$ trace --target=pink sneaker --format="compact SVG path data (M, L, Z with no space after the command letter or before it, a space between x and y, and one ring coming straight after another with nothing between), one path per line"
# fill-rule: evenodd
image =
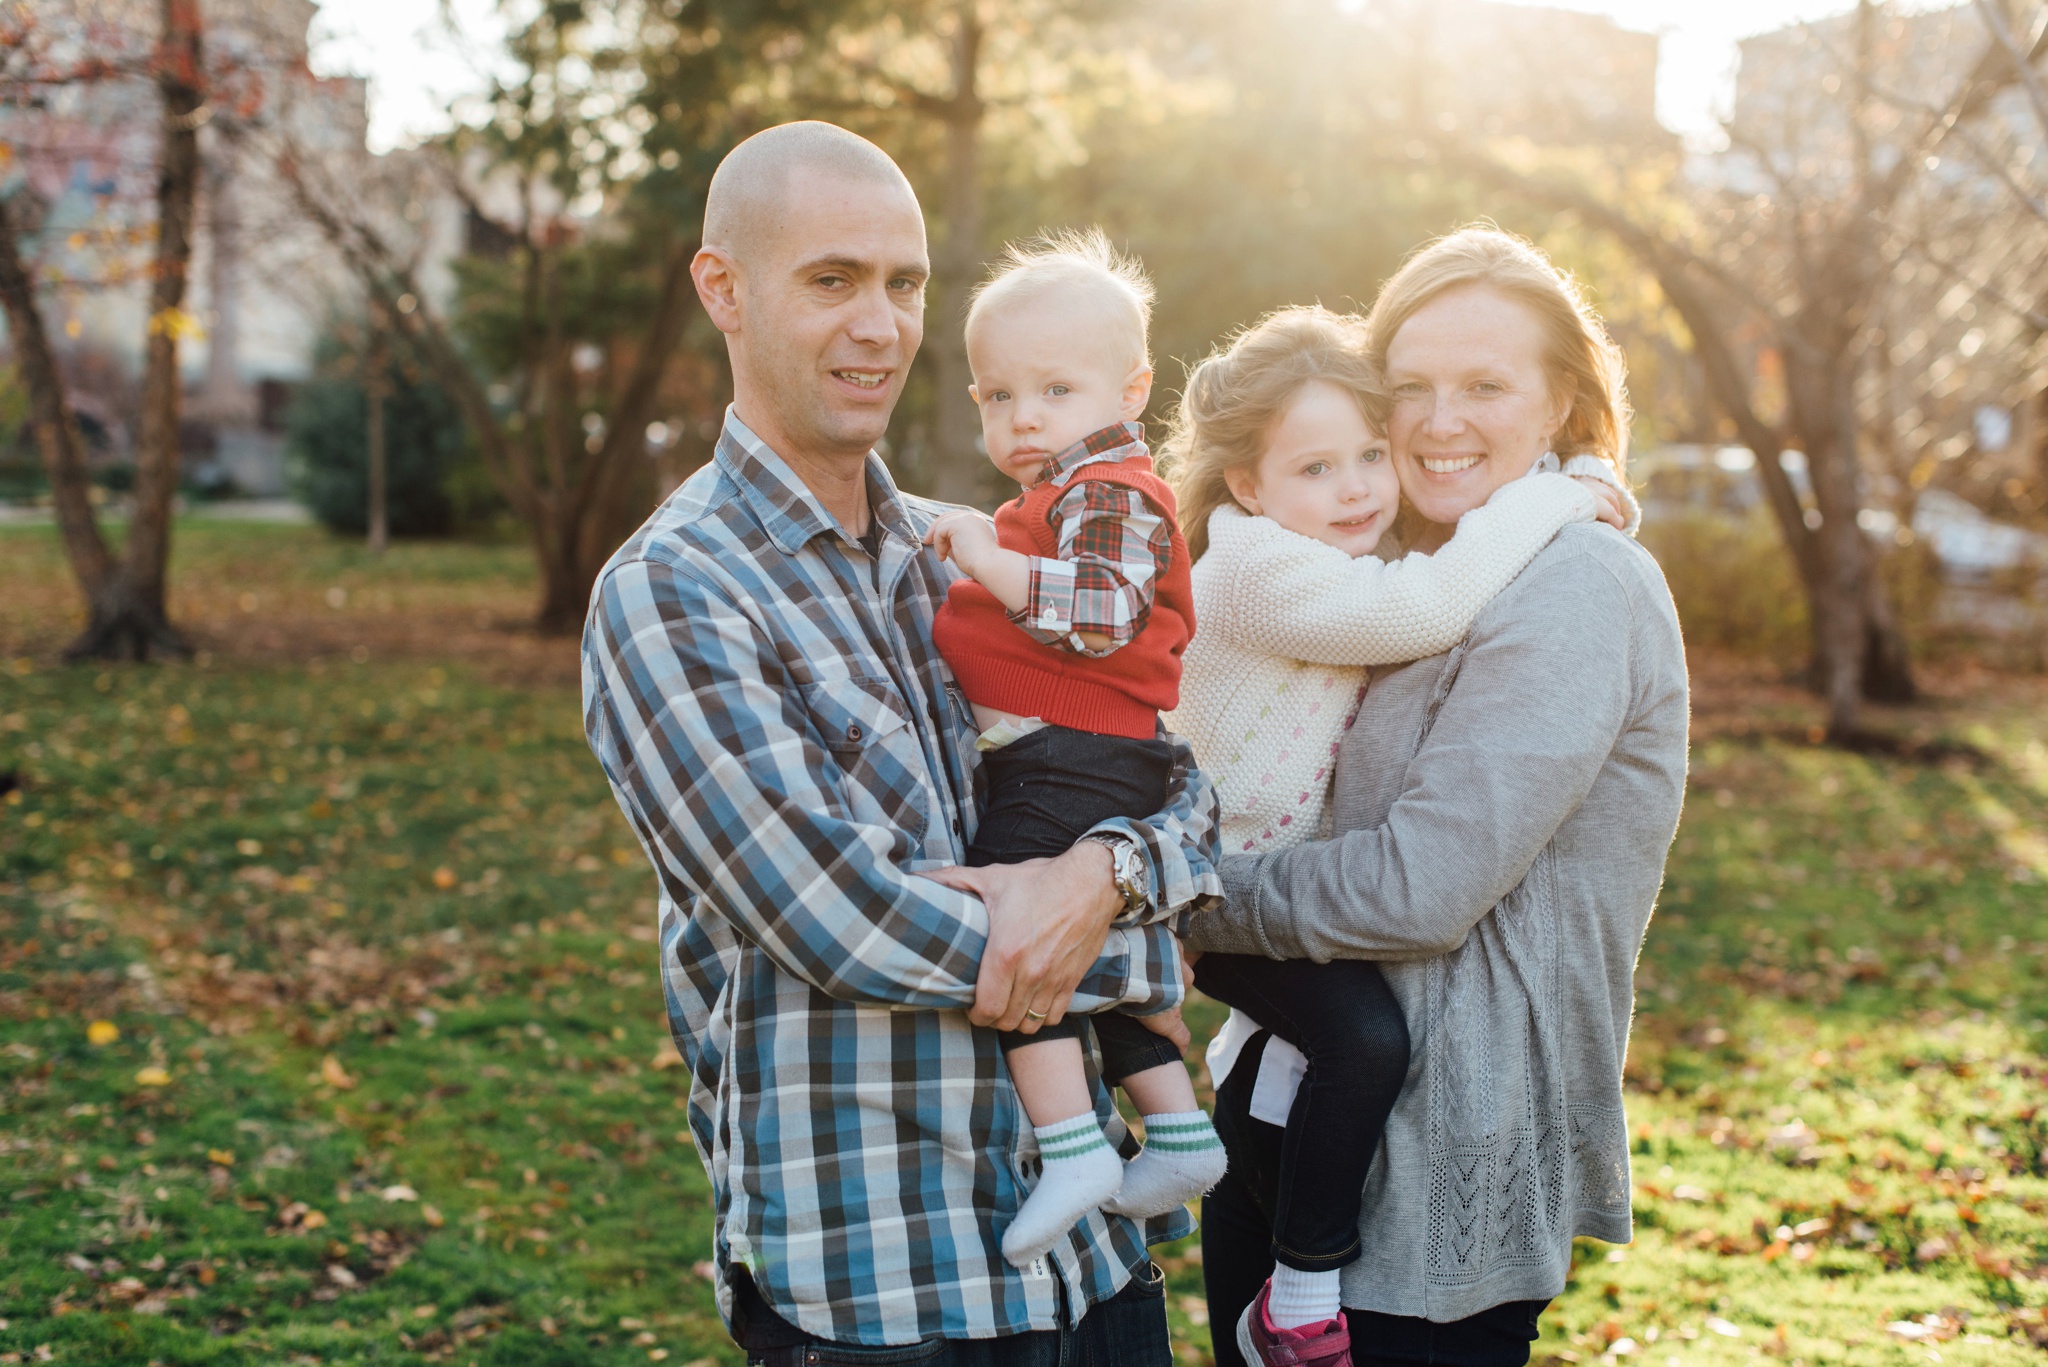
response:
M1333 1320L1292 1328L1275 1327L1267 1313L1271 1287L1270 1280L1240 1318L1236 1333L1238 1346L1247 1363L1260 1367L1353 1367L1347 1323L1341 1315Z

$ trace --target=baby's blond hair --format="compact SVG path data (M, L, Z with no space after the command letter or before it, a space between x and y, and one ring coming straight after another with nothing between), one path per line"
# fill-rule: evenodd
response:
M1131 364L1146 365L1149 357L1149 322L1155 291L1139 262L1117 251L1100 228L1051 230L1027 241L1008 243L987 277L972 293L965 326L969 338L992 309L1068 288L1089 292L1106 305L1113 322L1126 327L1131 346Z

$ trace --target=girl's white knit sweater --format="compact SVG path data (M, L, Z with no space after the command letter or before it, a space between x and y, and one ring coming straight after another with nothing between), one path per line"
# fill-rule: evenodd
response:
M1210 515L1208 551L1191 570L1198 628L1184 655L1179 707L1166 718L1171 729L1186 736L1219 795L1223 853L1276 851L1322 834L1332 757L1363 696L1369 666L1427 658L1455 646L1481 611L1565 525L1595 518L1596 496L1564 473L1535 473L1504 486L1483 506L1463 516L1452 539L1435 554L1414 553L1393 561L1357 557L1227 504ZM1606 462L1581 456L1566 469L1619 484Z

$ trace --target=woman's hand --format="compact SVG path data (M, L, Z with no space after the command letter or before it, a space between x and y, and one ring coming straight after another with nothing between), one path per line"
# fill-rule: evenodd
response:
M1592 476L1574 475L1574 479L1594 492L1598 506L1596 510L1596 519L1623 531L1627 529L1627 513L1620 494L1611 484Z

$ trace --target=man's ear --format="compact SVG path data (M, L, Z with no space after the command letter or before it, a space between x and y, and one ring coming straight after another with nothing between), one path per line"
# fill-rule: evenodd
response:
M1141 365L1132 370L1124 382L1119 412L1123 421L1135 420L1143 413L1149 401L1153 372L1149 365Z
M742 283L742 268L730 253L722 247L707 245L699 249L692 262L691 273L700 301L716 327L723 333L735 334L740 330L741 312L739 299Z
M1237 466L1224 471L1224 481L1234 500L1246 511L1255 516L1263 515L1256 493L1256 468L1247 466Z

